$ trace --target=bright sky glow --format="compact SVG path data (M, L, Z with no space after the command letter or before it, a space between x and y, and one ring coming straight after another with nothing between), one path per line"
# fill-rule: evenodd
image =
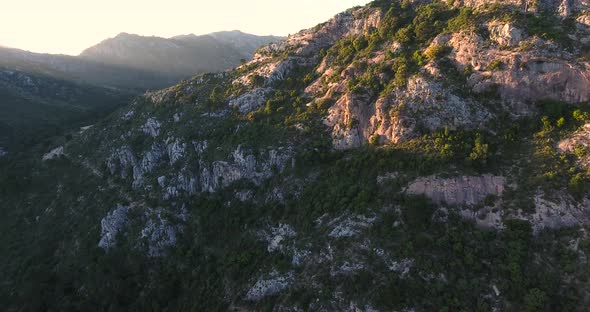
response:
M84 49L121 32L168 37L189 33L202 34L225 30L236 30L261 35L287 35L315 25L350 7L367 4L370 0L181 0L0 0L0 45L38 52L77 55Z

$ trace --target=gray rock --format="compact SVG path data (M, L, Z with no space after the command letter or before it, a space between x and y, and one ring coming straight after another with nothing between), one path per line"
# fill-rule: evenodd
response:
M141 238L146 240L148 248L147 255L151 257L159 257L164 256L167 249L171 247L175 246L177 238L177 228L174 226L167 220L162 217L162 209L158 209L147 213L147 217L149 218L141 232Z
M376 219L376 217L367 217L360 215L355 215L347 217L342 221L343 217L338 218L330 223L329 225L335 224L332 230L328 235L329 237L334 238L342 238L355 236L360 234L362 230L363 230L371 226Z
M170 165L172 165L179 160L184 157L186 148L186 143L183 143L180 139L176 138L169 138L164 142L166 142L168 157L169 157Z
M272 89L266 88L258 88L240 96L229 101L229 106L238 108L241 113L247 113L255 110L265 104L267 95L272 91Z
M450 205L475 205L481 202L488 196L501 196L503 192L506 181L504 177L488 175L480 176L463 176L451 178L441 178L434 176L419 178L409 184L405 191L407 194L418 195L423 195L438 203L446 203Z
M64 156L64 147L62 146L58 146L60 147L55 148L49 152L45 154L42 158L43 161L52 160L61 157L63 154ZM2 152L0 149L0 157Z
M149 118L146 122L141 128L141 131L148 135L152 136L150 137L155 137L159 136L160 132L161 125L156 118Z
M248 291L245 297L246 301L259 301L267 297L275 295L287 289L292 285L294 280L293 273L281 274L276 271L272 271L269 275L265 277L261 277Z
M104 250L108 250L116 246L117 243L116 238L119 233L123 230L127 223L128 219L128 213L130 208L127 206L118 205L116 209L109 213L101 221L101 237L98 246Z

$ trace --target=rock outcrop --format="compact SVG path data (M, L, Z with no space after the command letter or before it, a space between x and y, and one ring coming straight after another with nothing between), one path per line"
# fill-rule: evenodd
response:
M49 152L44 155L43 154L42 160L45 161L52 160L61 157L63 154L64 156L64 147L62 146L58 146L60 147L55 148ZM2 156L2 150L0 150L0 156Z
M259 301L267 297L279 294L281 292L287 289L293 284L294 278L292 273L285 274L281 274L277 271L273 271L265 277L261 277L248 291L245 297L246 300L251 301Z
M122 232L127 224L128 220L128 214L130 210L129 206L118 205L113 211L107 214L101 221L101 234L100 240L98 244L99 247L105 250L109 250L117 245L117 235Z
M452 178L441 178L434 176L419 178L409 184L405 191L407 194L418 195L424 195L436 203L445 203L451 205L466 205L470 206L479 204L489 196L501 197L507 180L501 176L483 175L481 176L463 176Z
M563 153L575 154L578 158L578 163L581 167L590 168L590 123L587 123L574 133L570 137L563 140L558 143L558 150Z

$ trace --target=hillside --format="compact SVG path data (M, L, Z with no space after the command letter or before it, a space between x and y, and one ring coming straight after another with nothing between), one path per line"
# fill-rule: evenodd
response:
M0 47L0 66L4 69L24 72L32 74L42 75L64 80L75 81L102 87L128 90L136 92L142 92L148 89L153 89L165 87L178 82L178 79L173 79L169 77L163 77L160 73L134 69L127 66L116 66L99 63L72 56L34 53L17 49Z
M132 99L132 93L102 88L45 75L5 69L0 67L0 109L2 113L0 117L0 148L3 152L1 156L24 150L43 138L59 134L64 131L87 125L103 117Z
M190 35L178 36L167 39L159 37L147 37L123 33L113 38L108 39L84 51L79 55L83 59L111 65L126 66L140 70L160 73L172 79L181 80L200 73L221 71L239 65L241 60L247 60L252 57L254 50L261 46L282 38L272 36L264 37L247 34L237 31L231 32L220 32L202 36Z
M590 17L588 1L379 1L341 13L324 23L257 50L251 60L230 71L200 75L169 88L144 94L83 132L60 137L42 151L0 163L1 230L0 251L6 260L0 263L0 299L9 311L67 310L202 311L586 311L590 303L590 237L590 140Z

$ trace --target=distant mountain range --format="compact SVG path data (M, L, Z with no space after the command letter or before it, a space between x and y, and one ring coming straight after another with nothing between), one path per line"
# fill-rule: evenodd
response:
M90 61L103 63L109 65L126 66L138 70L156 72L164 76L176 80L189 77L198 73L219 71L237 66L241 60L247 60L251 58L254 51L261 46L281 39L280 37L268 36L262 37L243 33L238 31L212 33L208 35L197 36L192 34L173 37L168 39L159 37L147 37L123 33L113 38L108 39L82 52L80 58Z
M269 36L261 37L236 31L229 31L200 36L186 35L171 38L147 37L123 33L87 49L79 56L56 55L35 53L12 48L0 47L0 147L3 151L25 146L43 136L54 134L64 129L79 126L81 122L89 122L110 111L135 95L150 89L158 89L173 85L182 80L204 72L224 71L239 65L242 59L250 59L258 47L282 38Z
M281 37L252 35L236 31L228 31L199 36L193 35L184 35L171 38L149 37L122 33L85 50L78 56L57 55L36 53L10 48L0 47L0 67L12 70L46 75L67 80L73 80L104 87L141 91L147 89L156 89L173 85L179 81L201 73L226 70L239 65L242 59L250 59L257 47L282 39Z

